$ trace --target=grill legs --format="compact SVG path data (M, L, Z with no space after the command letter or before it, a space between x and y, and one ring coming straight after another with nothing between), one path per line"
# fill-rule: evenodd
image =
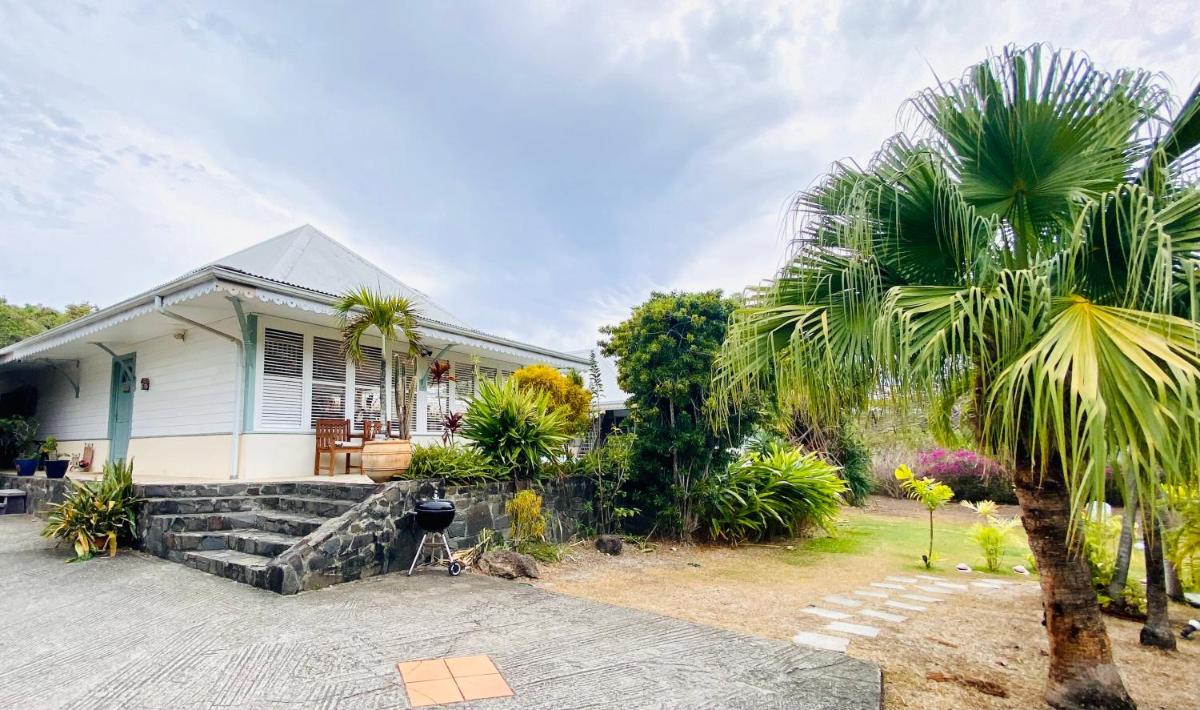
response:
M434 550L444 550L446 554L446 559L453 576L457 576L456 567L461 571L461 566L454 559L445 534L441 532L424 533L406 576L411 576L418 562L426 552L426 548L430 547Z

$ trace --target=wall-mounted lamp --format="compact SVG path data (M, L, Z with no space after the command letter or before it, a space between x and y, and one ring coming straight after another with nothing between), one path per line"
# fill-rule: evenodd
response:
M140 379L140 389L144 391L150 391L150 380L147 376Z

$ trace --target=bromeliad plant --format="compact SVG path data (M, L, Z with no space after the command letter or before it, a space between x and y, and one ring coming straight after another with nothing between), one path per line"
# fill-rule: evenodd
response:
M1020 524L1019 518L1002 518L997 515L998 505L993 501L985 500L974 503L962 500L961 505L975 511L981 519L968 531L968 537L980 547L988 572L998 572L1013 530Z
M927 553L922 556L922 561L927 569L931 568L934 561L934 512L943 507L953 498L954 494L950 487L930 477L916 477L907 465L902 465L893 473L908 497L919 502L927 509L929 516L929 545Z
M140 501L134 494L132 477L133 461L118 460L104 465L102 478L98 481L70 481L71 490L64 502L51 505L48 523L42 532L42 536L71 542L77 555L69 561L87 560L97 554L106 552L110 557L115 556L119 545L132 543L136 536L137 509Z
M733 317L713 387L732 406L764 393L801 401L819 422L865 411L872 395L886 390L897 405L940 403L935 412L950 413L963 401L972 448L994 455L1011 471L1042 588L1050 655L1046 700L1058 708L1134 706L1119 676L1083 555L1078 554L1078 520L1087 500L1104 500L1105 466L1122 454L1143 498L1152 500L1163 474L1171 485L1193 482L1200 467L1200 191L1200 86L1178 104L1160 74L1139 70L1100 71L1085 55L1038 46L1009 48L916 95L908 104L913 130L889 140L867 166L838 162L824 181L796 197L797 237L792 256L773 281L753 291ZM950 423L943 417L931 420L944 433Z

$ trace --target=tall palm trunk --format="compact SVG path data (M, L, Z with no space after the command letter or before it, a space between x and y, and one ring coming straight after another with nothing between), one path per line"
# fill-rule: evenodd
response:
M1111 645L1100 612L1088 565L1081 552L1068 546L1070 527L1070 499L1061 470L1050 470L1039 478L1029 465L1020 465L1015 473L1015 487L1022 510L1022 521L1038 566L1050 652L1050 663L1045 698L1050 705L1061 710L1126 710L1137 708L1125 688L1112 658Z
M1143 505L1143 530L1144 550L1147 579L1147 619L1140 633L1140 644L1170 650L1176 650L1176 641L1170 627L1163 555L1163 537L1160 517L1153 515L1153 503L1147 500Z
M1131 476L1124 476L1125 494L1125 505L1113 577L1106 591L1106 595L1117 605L1124 606L1124 592L1127 585L1129 568L1132 555L1134 526L1136 521L1138 509L1137 488L1136 483Z

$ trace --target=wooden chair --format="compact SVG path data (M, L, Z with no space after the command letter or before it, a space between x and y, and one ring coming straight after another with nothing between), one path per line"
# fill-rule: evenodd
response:
M385 436L390 438L391 434L390 422L367 420L363 422L363 443L373 440L377 434L384 432Z
M356 445L351 444L350 430L350 421L343 419L316 419L316 450L314 464L314 475L321 475L321 458L323 454L329 454L329 461L328 472L331 477L335 472L335 456L344 453L346 458L346 473L350 473L352 469L351 460L351 453L362 453L362 444ZM358 468L361 474L361 462Z

